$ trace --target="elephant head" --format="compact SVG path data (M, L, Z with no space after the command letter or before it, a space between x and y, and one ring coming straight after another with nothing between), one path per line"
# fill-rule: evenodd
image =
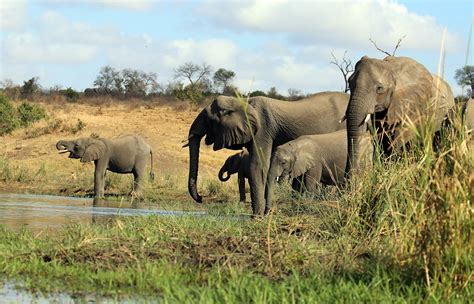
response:
M189 146L190 160L188 187L189 193L196 202L201 203L203 198L197 193L197 182L200 144L202 137L206 135L205 142L208 145L213 145L213 150L219 150L223 148L236 149L242 149L242 147L252 141L253 136L259 128L259 119L253 102L248 103L235 97L219 96L209 105L200 112L192 124L189 131L188 142L185 146Z
M219 171L218 177L220 181L224 182L230 179L231 175L237 173L239 170L242 160L243 156L243 152L240 152L229 157ZM228 174L225 176L223 175Z
M95 138L79 138L81 139L71 140L72 141L61 140L57 142L56 147L59 153L64 153L69 152L69 158L80 159L82 163L93 161L99 159L105 155L107 148L103 141Z
M430 74L424 66L409 58L389 56L382 60L369 58L365 56L355 64L354 72L348 80L351 94L345 117L347 121L347 132L348 154L346 165L346 174L359 166L357 159L359 159L358 139L362 134L363 130L362 126L372 114L377 114L377 119L382 119L391 147L400 147L409 140L412 134L409 124L413 124L418 127L422 119L428 118L432 112L438 130L445 115L454 104L451 90L445 82Z
M292 179L302 175L310 168L312 167L314 162L312 156L308 153L300 153L297 155L297 149L291 143L288 143L278 146L272 156L271 164L269 174L269 178L272 180L278 181L290 178Z

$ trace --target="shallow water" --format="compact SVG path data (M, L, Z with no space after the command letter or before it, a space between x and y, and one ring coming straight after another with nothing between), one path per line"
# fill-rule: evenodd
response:
M191 215L196 216L206 215L206 212L193 212L162 210L142 202L95 200L91 198L78 198L58 196L43 195L0 193L0 224L12 230L18 230L25 228L35 232L46 229L50 231L55 230L65 225L75 223L86 223L106 221L117 216L137 216L150 215L173 216Z

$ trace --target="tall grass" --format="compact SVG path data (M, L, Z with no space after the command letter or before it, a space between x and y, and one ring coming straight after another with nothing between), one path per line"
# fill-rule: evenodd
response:
M420 128L410 127L416 135L410 146L387 160L382 157L380 153L371 170L353 180L349 189L341 198L341 204L345 204L349 209L346 233L351 233L355 237L367 239L388 258L387 267L396 267L409 280L421 280L426 288L428 296L436 296L449 299L454 293L469 287L472 282L474 273L471 231L474 225L472 218L472 192L474 188L474 152L466 149L466 137L462 128L460 114L456 114L452 119L452 125L441 130L438 142L433 143L434 126L429 117Z

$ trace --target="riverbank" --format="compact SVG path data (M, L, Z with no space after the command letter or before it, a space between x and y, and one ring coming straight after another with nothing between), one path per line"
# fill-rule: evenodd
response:
M181 149L181 140L186 138L188 128L198 111L161 107L114 105L102 108L80 103L59 108L45 104L52 121L61 120L60 127L44 121L1 138L0 155L0 191L88 196L92 193L93 165L81 163L56 153L54 145L58 139L88 136L93 133L109 137L138 131L157 149L156 179L145 184L144 201L165 210L205 211L210 217L120 217L101 223L71 224L52 237L46 233L13 232L3 228L0 232L0 275L7 281L20 282L27 290L51 293L68 293L79 297L94 294L114 297L142 297L174 302L222 303L227 302L281 303L308 302L375 302L466 301L473 296L473 249L471 245L472 217L472 190L474 186L474 154L466 149L466 137L453 131L442 138L443 146L437 151L433 150L429 137L421 137L411 151L389 160L376 159L371 171L354 179L346 189L328 188L313 196L293 194L286 185L276 188L274 213L266 217L249 220L250 204L239 204L236 177L225 183L217 182L216 173L226 157L236 152L202 149L199 179L200 192L204 195L204 204L194 204L187 192L187 149ZM132 181L129 175L108 174L106 194L109 200L128 199ZM84 124L75 134L71 133L79 118Z

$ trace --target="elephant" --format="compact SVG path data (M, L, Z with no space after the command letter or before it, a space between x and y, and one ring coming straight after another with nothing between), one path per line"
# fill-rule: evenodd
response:
M467 145L471 148L470 149L474 151L474 99L470 99L466 101L463 111L463 121L467 131L469 140Z
M364 56L356 63L353 74L349 77L350 99L345 115L347 130L348 153L345 170L346 176L350 177L352 169L358 170L358 160L359 149L353 143L358 141L360 134L360 127L367 115L372 115L380 126L377 132L383 143L385 152L389 154L395 150L399 150L414 137L413 126L419 128L422 122L431 119L433 132L439 131L447 113L455 106L453 94L450 87L446 82L435 75L431 75L423 65L408 57L401 57L387 56L383 60L371 58Z
M223 148L239 150L245 147L249 154L250 172L249 181L253 215L262 215L268 213L271 207L271 200L268 194L272 192L271 185L267 183L267 177L272 151L275 147L303 135L329 133L345 128L345 124L340 122L348 103L349 95L341 92L321 92L296 102L288 102L265 97L251 97L247 101L240 98L225 96L218 96L197 115L189 130L188 142L183 147L189 146L190 164L189 168L188 189L191 196L196 202L201 203L202 199L197 190L197 182L200 144L202 137L206 135L205 141L206 145L213 145L213 150L219 150Z
M281 179L289 178L293 180L292 186L294 190L305 190L313 192L317 189L317 185L321 183L327 185L336 185L344 182L345 168L347 157L347 130L343 129L332 133L309 135L304 135L277 147L273 153L269 173L269 181L277 181ZM359 155L363 160L364 164L370 165L372 161L373 153L372 137L368 131L364 136L359 137L358 147L361 152Z
M238 181L240 198L240 202L246 202L245 185L245 179L248 179L250 176L250 172L249 153L245 148L243 151L235 154L229 157L219 171L218 177L220 181L224 182L230 179L232 174L238 173ZM225 176L223 175L228 174Z
M134 180L131 194L141 195L141 183L146 173L146 167L149 157L151 166L149 174L151 179L154 179L153 166L153 153L151 147L147 144L143 138L137 135L126 135L121 137L113 139L99 138L81 138L73 140L61 140L57 142L56 147L59 153L64 153L69 152L69 158L78 159L83 163L94 161L95 166L94 177L94 197L99 198L104 197L105 175L107 170L117 173L133 173Z

